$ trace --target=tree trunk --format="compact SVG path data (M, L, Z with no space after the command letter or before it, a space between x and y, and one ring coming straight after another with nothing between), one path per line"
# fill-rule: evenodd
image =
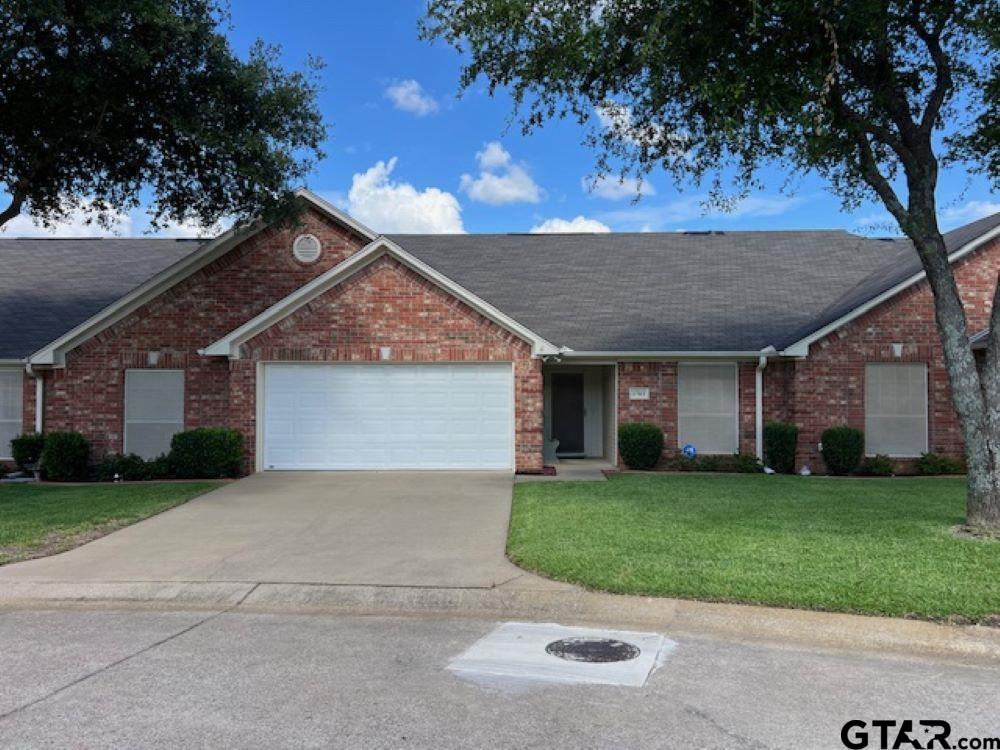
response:
M1000 403L1000 376L996 373L1000 365L992 347L982 377L976 365L974 354L969 343L965 312L948 258L946 247L933 213L914 212L911 204L909 233L920 255L935 300L935 314L951 389L953 405L959 419L965 444L967 463L967 522L968 526L1000 533ZM1000 319L999 311L994 307L993 321ZM1000 334L994 326L994 340Z

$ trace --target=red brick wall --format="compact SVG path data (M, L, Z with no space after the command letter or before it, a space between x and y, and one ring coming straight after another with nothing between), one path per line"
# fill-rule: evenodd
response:
M204 359L196 352L364 246L364 239L315 211L303 213L296 227L266 229L236 246L232 250L67 355L66 368L46 373L45 430L81 430L93 443L96 456L122 450L123 430L124 369L148 367L148 352L161 351L158 368L185 369L185 422L187 427L224 425L230 422L229 364L223 359ZM318 236L324 251L317 263L300 265L291 255L291 241L302 231ZM25 411L25 427L29 430L33 422Z
M380 347L391 346L393 362L515 362L515 438L516 468L521 471L539 470L542 464L542 386L541 361L531 358L531 346L391 258L385 256L246 343L242 348L243 361L234 363L231 400L235 422L245 433L248 449L247 457L251 462L254 454L253 416L255 412L254 363L260 361L380 361Z
M764 372L764 421L792 421L800 426L797 466L807 463L815 471L825 470L817 447L822 431L830 426L847 425L864 429L864 365L869 362L920 362L928 364L929 448L934 452L959 459L964 449L959 426L954 413L934 317L933 299L928 286L922 282L812 345L808 359L769 362ZM677 440L676 362L619 362L619 421L649 421L664 429L666 450L674 451ZM967 310L970 334L988 327L991 305L1000 269L1000 241L994 241L955 265L955 274ZM755 450L754 361L739 363L740 451L752 454ZM628 393L631 386L650 387L650 401L629 401ZM894 357L892 343L904 344L902 357Z
M618 424L625 422L648 422L658 425L664 432L664 454L669 455L676 453L678 440L677 385L677 361L663 362L619 362L618 367ZM753 454L755 450L755 400L754 395L756 362L738 362L739 412L738 433L741 452ZM650 391L650 400L629 400L630 387L648 387Z
M928 284L920 283L812 345L807 359L790 363L793 369L787 401L791 406L791 419L800 426L798 465L808 463L813 470L824 470L818 447L821 432L829 426L844 425L865 429L864 394L865 364L869 362L920 362L928 365L928 430L930 451L959 459L963 453L963 442L958 421L951 404L951 395L934 317L933 299ZM1000 241L994 241L956 264L955 275L967 312L970 334L988 327L992 299L1000 268ZM903 343L902 357L894 356L892 343ZM769 366L767 376L775 377Z
M618 423L635 422L650 422L660 427L664 433L664 450L667 454L675 452L677 445L677 362L619 362L618 367ZM629 390L633 387L649 387L650 400L629 400Z

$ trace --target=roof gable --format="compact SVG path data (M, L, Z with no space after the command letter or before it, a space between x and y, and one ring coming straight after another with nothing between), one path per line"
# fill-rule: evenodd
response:
M252 222L245 226L236 227L209 241L202 242L193 250L167 266L159 269L136 286L127 288L115 298L109 299L108 303L67 331L64 323L58 330L62 333L54 338L46 338L28 358L29 364L63 366L67 352L123 319L140 307L208 265L241 243L268 227L262 222ZM298 198L333 220L346 226L368 240L374 239L375 233L336 207L307 190L295 191ZM44 305L57 308L62 299L58 295L46 294L49 301ZM118 273L114 266L102 269L104 274ZM148 238L147 243L165 242ZM127 240L134 244L144 240ZM102 242L115 243L111 240Z
M558 352L555 346L479 297L413 256L390 239L382 237L375 240L363 249L338 265L304 285L225 336L210 344L198 352L205 356L223 356L235 359L239 358L241 345L301 308L322 294L347 280L385 255L391 256L416 273L444 290L501 327L531 343L535 354L554 354Z

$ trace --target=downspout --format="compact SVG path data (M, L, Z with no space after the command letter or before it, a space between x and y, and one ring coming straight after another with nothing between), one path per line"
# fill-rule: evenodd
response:
M35 408L34 431L39 434L42 433L44 424L44 380L39 373L35 371L31 363L25 364L25 370L28 376L34 378L35 382Z
M768 357L777 353L773 346L768 346L760 352L755 373L755 441L756 457L763 462L763 372L767 364Z

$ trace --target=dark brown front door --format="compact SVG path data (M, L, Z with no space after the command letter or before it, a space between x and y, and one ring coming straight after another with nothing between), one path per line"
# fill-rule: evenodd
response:
M559 440L557 454L584 454L584 396L583 375L578 373L554 373L551 377L552 405L552 437Z

